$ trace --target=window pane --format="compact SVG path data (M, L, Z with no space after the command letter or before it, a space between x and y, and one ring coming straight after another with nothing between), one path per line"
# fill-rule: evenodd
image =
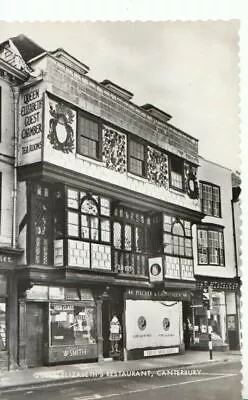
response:
M67 197L67 203L68 207L78 209L78 191L74 190L68 189L67 195L68 199Z
M67 304L56 303L50 305L50 320L51 344L52 346L61 345L86 345L96 343L96 311L94 306L73 305Z
M121 224L117 222L116 221L113 225L114 244L114 247L118 249L121 249Z
M102 220L101 223L101 240L103 241L110 242L110 224L109 220Z
M85 215L81 215L81 238L84 239L89 239L89 218Z
M68 235L78 237L79 233L78 224L78 213L70 212L68 212Z
M173 236L173 254L178 255L179 253L179 237L175 236Z
M80 116L78 120L78 129L79 135L91 139L95 141L98 141L98 124L95 122L84 117Z
M80 137L79 148L79 153L81 153L83 155L94 158L98 158L98 142L95 142L95 141L84 137Z
M125 225L124 236L124 245L125 249L131 251L132 247L132 227L129 225Z
M138 252L142 252L144 251L145 243L145 236L144 231L143 229L139 227L135 227L135 243L136 251Z
M184 249L185 245L184 247L184 237L179 237L179 254L183 256L185 252Z
M0 351L5 350L6 348L6 305L5 301L1 301L0 304Z
M185 255L188 257L192 257L192 240L190 239L185 239Z
M199 264L208 264L208 242L207 231L205 230L198 230L198 252Z
M171 171L171 185L174 187L181 189L183 188L183 181L182 174L176 173L178 172Z
M184 236L184 231L182 225L180 223L176 223L173 225L172 232L175 235L181 236Z
M140 160L144 160L144 145L137 142L131 140L130 143L130 156Z
M101 215L104 215L109 216L110 214L110 203L109 199L105 198L101 198Z
M143 173L143 161L138 160L134 158L130 158L130 172L136 174L141 175L142 177Z
M165 214L163 214L163 227L164 231L171 232L172 223L172 219L171 216L169 216Z
M82 212L86 214L97 215L98 213L97 205L96 204L92 199L87 198L82 202L81 211Z
M98 241L99 239L99 233L98 218L96 217L90 217L91 229L91 240Z

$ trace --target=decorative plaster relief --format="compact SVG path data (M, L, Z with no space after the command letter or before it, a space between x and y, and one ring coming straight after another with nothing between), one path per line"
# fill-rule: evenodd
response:
M122 173L126 172L127 168L127 152L126 147L127 149L126 142L127 142L126 135L110 128L106 126L103 126L103 133L102 131L103 139L103 149L102 147L103 160L106 167L116 171Z
M75 121L76 117L76 113L71 109L61 102L56 102L49 99L49 112L51 117L49 120L49 133L47 136L53 148L64 153L68 153L73 152L74 148Z
M159 186L162 186L168 189L168 159L167 155L160 152L149 146L147 148L147 175L149 182L154 183Z
M184 173L185 185L186 191L188 195L191 199L198 199L199 197L199 188L197 178L197 167L194 166L189 164L190 163L185 162L184 167Z

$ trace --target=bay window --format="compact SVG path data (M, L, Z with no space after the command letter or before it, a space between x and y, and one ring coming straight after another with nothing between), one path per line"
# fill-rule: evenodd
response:
M123 207L116 207L114 211L113 232L113 250L114 268L116 272L134 274L143 276L147 275L147 219L144 214L135 210L127 209Z
M179 220L174 217L169 216L163 213L163 240L164 252L165 254L179 256L192 258L192 243L191 224L189 221Z
M68 189L67 206L67 230L68 236L82 240L97 242L110 242L110 203L109 199L94 195L90 195L83 191Z

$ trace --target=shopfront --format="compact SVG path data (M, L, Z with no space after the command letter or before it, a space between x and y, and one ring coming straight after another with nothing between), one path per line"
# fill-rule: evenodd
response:
M26 332L20 332L22 343L26 335L25 346L25 361L27 367L33 367L56 363L65 363L78 360L97 360L98 355L97 342L98 335L97 330L97 303L92 290L88 288L57 287L53 286L35 285L26 291L26 298L21 300L21 304L25 301Z
M126 359L135 359L152 356L181 353L184 349L183 334L183 302L191 300L191 292L186 290L166 290L128 289L125 294L125 338L124 343Z
M217 350L224 350L228 349L235 350L239 349L238 309L236 301L236 297L238 286L237 282L217 281L210 281L211 291L210 302L211 308L210 312L211 316L212 336L213 348ZM192 342L192 348L208 348L208 323L206 306L203 305L200 287L203 285L203 282L198 282L198 290L195 295L192 304L192 323L193 327Z
M8 367L8 361L7 340L7 279L6 275L5 275L1 273L0 276L0 370L3 369L7 369Z

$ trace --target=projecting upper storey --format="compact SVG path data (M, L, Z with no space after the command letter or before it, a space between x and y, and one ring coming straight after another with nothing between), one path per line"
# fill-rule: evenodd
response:
M62 49L52 52L46 52L38 46L35 50L33 59L29 47L25 46L25 54L29 54L29 61L25 60L31 76L21 88L20 105L20 118L19 125L20 131L18 165L23 166L40 163L53 166L53 173L58 168L75 172L79 180L84 175L100 181L144 195L193 210L199 211L197 175L198 159L198 140L169 124L170 115L149 104L140 107L131 102L132 93L108 80L98 83L87 76L89 68ZM14 41L18 46L18 40Z

